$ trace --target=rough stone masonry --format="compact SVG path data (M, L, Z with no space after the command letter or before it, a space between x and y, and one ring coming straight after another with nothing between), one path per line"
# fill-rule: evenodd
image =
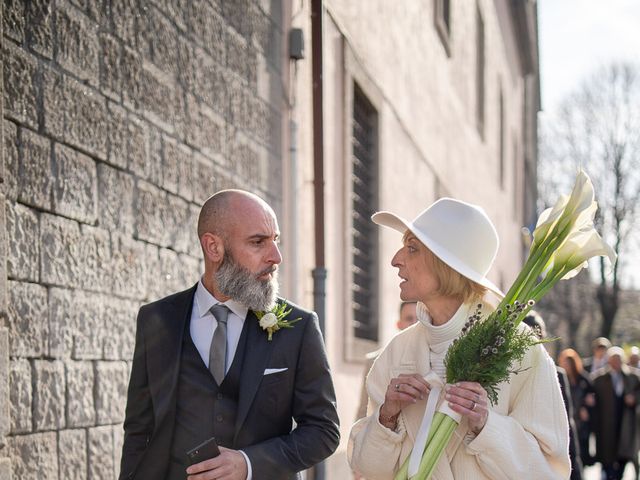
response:
M237 186L259 192L279 208L280 199L281 124L285 110L281 89L282 9L278 0L3 0L0 4L2 35L2 155L0 163L0 436L0 479L114 479L118 475L127 384L134 339L135 317L139 305L194 284L201 270L199 245L194 230L200 203L219 188Z

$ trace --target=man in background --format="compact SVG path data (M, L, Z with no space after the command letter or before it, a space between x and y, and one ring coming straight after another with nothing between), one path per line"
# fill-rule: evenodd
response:
M627 363L630 368L635 369L639 368L640 353L640 349L636 346L632 346L630 349ZM636 408L636 445L640 448L640 401ZM638 480L640 480L640 463L638 460L638 455L636 454L632 460L636 474ZM640 375L640 370L636 370L636 374Z
M598 337L592 341L592 357L586 358L583 363L584 368L588 373L592 374L601 368L607 366L607 350L612 347L610 340L605 337Z
M638 455L638 448L636 444L636 410L640 396L640 378L635 370L624 364L624 352L622 348L613 346L607 350L608 365L597 372L593 379L593 387L595 394L595 404L594 431L596 439L596 461L601 462L607 480L620 480L623 475L626 463Z

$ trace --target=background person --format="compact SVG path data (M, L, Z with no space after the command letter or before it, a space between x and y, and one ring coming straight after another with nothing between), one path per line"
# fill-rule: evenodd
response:
M558 363L566 372L570 387L573 406L574 422L575 422L579 448L578 448L583 465L591 465L594 463L592 455L590 453L590 443L589 441L591 432L590 423L590 415L589 410L585 401L588 395L593 396L593 392L591 382L588 376L584 372L581 358L575 350L568 348L559 353Z
M624 364L624 351L619 347L614 347L607 349L608 366L600 369L593 379L593 387L595 394L595 416L596 460L601 463L606 480L618 480L622 479L626 463L639 454L636 442L636 409L640 395L640 378L637 374Z
M605 337L598 337L592 341L592 357L586 358L583 363L584 364L584 368L588 373L593 374L599 369L607 366L607 351L612 345L609 339Z
M631 369L636 369L636 374L640 375L640 370L637 370L639 366L640 354L640 349L636 346L632 346L630 349L627 364ZM636 445L640 448L640 403L639 401L636 407ZM632 460L636 474L638 480L640 480L640 467L637 453Z
M372 408L370 415L358 421L352 428L348 448L348 455L351 467L372 479L392 479L411 452L424 413L430 387L423 377L432 372L443 378L445 373L444 358L448 348L481 302L484 314L491 310L489 290L500 291L486 278L497 252L498 238L494 226L480 207L443 197L410 222L388 212L377 212L372 218L375 223L393 228L403 234L402 245L391 261L400 278L401 300L417 302L418 324L396 335L376 360L367 378L367 388ZM568 451L568 424L554 365L542 345L528 350L521 364L522 371L500 386L497 406L490 406L486 391L476 382L463 382L446 386L444 401L463 418L434 471L433 480L456 479L505 479L530 478L533 471L539 479L568 478L570 470Z
M607 350L612 346L610 340L605 337L598 337L592 341L592 356L584 359L584 368L591 379L601 369L607 366ZM589 428L592 433L596 431L595 418L595 397L593 393L590 393L585 396L585 404L589 415L590 421ZM585 465L590 465L596 462L594 456L589 456L590 460L590 463L585 463Z
M630 367L635 368L639 368L640 356L640 349L636 346L632 346L630 349L627 363Z

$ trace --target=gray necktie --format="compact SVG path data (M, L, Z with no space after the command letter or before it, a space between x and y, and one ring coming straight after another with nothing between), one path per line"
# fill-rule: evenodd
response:
M211 342L209 356L209 369L219 386L222 382L226 372L227 336L227 319L229 308L222 304L215 304L210 310L216 319L218 323Z

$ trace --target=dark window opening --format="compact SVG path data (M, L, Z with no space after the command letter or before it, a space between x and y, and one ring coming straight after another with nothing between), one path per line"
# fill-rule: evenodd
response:
M377 135L378 123L377 112L359 87L355 84L354 88L352 146L352 221L351 225L352 245L351 259L352 263L351 292L355 337L374 341L378 341L377 294L377 272L376 265L378 232L370 218L377 208Z

